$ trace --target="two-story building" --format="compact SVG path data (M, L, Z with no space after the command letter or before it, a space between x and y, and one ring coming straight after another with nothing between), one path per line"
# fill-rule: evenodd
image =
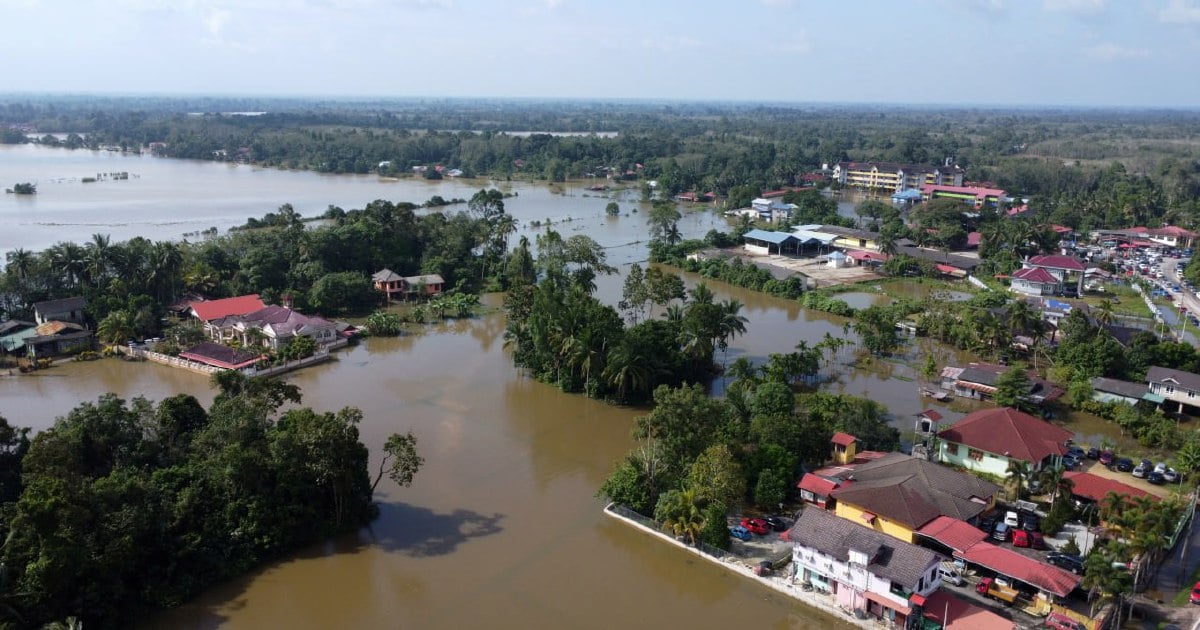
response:
M62 299L39 302L33 305L36 323L40 325L52 321L59 321L82 325L86 323L85 309L88 301L83 297L71 297Z
M943 463L1006 478L1008 474L1009 463L1014 460L1028 462L1035 471L1058 464L1067 449L1065 442L1075 435L1070 431L1015 409L1005 407L978 410L968 414L952 426L939 432L938 460Z
M286 307L272 305L244 315L233 315L218 322L213 322L214 326L222 330L228 330L231 337L239 339L242 345L247 347L257 345L277 350L285 346L298 337L309 337L318 345L327 345L339 339L337 324L320 316L303 314Z
M1150 392L1162 397L1165 403L1172 402L1178 405L1176 411L1193 413L1200 404L1200 375L1184 371L1156 366L1152 366L1147 371L1147 379Z
M793 527L784 536L794 544L792 558L796 566L796 577L814 588L831 594L840 606L894 623L896 627L905 627L908 618L940 585L937 569L942 558L930 550L901 541L823 510L809 508L803 511Z
M430 274L411 276L402 276L386 268L372 275L373 286L378 290L384 293L389 302L397 296L405 300L435 296L443 292L445 281L439 274Z
M1040 255L1027 258L1022 264L1022 268L1014 272L1011 277L1011 290L1021 294L1037 296L1070 294L1082 295L1086 267L1082 262L1070 256L1054 255Z

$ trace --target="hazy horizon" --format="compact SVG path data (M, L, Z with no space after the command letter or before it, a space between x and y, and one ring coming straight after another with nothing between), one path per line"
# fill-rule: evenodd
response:
M747 0L743 2L532 0L489 2L475 0L125 0L56 3L45 0L0 0L11 27L0 43L0 54L15 62L6 70L7 88L18 94L343 99L468 99L762 103L768 104L996 108L1184 109L1200 108L1200 0L923 0L829 4L806 0Z

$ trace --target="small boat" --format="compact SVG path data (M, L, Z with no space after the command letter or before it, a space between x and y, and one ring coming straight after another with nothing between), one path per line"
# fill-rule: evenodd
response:
M925 396L930 397L938 401L946 401L951 398L951 394L942 390L937 390L930 388L921 388L921 394Z

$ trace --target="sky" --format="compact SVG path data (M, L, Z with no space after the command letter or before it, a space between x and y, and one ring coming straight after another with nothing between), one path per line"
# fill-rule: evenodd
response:
M0 43L0 90L15 92L175 94L351 97L457 97L639 99L1195 108L1200 106L1200 0L236 0L0 0L6 28Z

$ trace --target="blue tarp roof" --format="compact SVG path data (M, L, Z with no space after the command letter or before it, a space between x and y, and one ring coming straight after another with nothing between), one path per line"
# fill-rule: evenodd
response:
M892 199L909 200L920 200L922 197L921 192L917 189L908 189L892 195Z
M744 238L763 241L778 245L786 242L790 240L795 240L796 238L793 234L789 233L762 230L758 229L752 229L744 234Z

